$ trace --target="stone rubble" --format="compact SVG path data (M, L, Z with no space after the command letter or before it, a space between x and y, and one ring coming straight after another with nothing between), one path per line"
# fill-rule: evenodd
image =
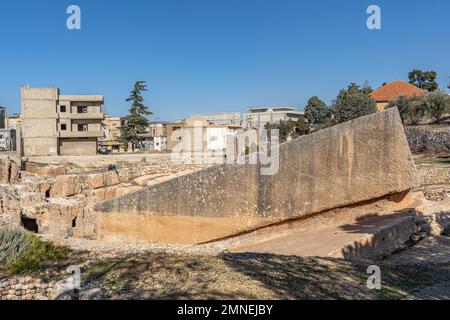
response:
M144 161L117 165L117 171L108 171L108 166L104 167L95 166L91 168L86 167L82 168L68 164L64 165L23 162L24 172L12 161L8 159L0 159L0 194L0 224L11 224L20 225L23 218L35 220L40 234L51 234L66 237L77 237L91 239L95 239L95 214L91 208L95 203L113 198L137 191L152 183L159 183L171 177L204 167L205 165L175 164L168 160L161 160L157 162L150 162Z
M418 169L420 180L420 188L417 189L424 192L425 196L428 200L437 202L445 200L449 196L450 192L450 167L428 166L420 166Z

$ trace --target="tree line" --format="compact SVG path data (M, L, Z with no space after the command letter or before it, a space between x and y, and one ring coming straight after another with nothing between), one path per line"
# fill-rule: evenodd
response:
M310 97L305 108L305 116L300 118L296 121L281 121L277 123L266 124L265 129L278 129L280 134L280 140L285 141L290 137L294 138L308 133L312 130L319 130L377 112L376 101L369 95L374 91L366 81L362 86L352 82L347 88L341 90L329 106L317 96ZM417 125L425 118L430 119L432 123L440 123L444 115L450 112L450 95L439 89L437 81L437 73L433 71L425 71L414 69L408 75L409 83L422 89L428 94L418 97L411 97L401 96L397 100L389 102L387 108L398 107L404 125ZM126 101L131 103L129 114L121 119L123 124L120 141L125 144L131 143L133 150L141 141L139 136L146 133L149 123L148 116L153 114L144 103L143 92L148 90L145 81L137 81ZM450 89L450 85L446 86Z
M330 106L316 96L310 98L305 109L305 116L310 126L315 130L319 130L366 115L377 112L375 100L369 95L374 91L366 81L362 86L352 83L345 89L341 90L336 98L332 102ZM424 90L428 94L418 97L410 97L402 96L395 100L389 102L388 108L398 107L403 122L407 125L415 125L420 123L425 119L429 119L431 123L436 124L441 122L445 114L450 112L450 95L440 89L436 79L438 74L434 71L423 71L415 69L408 74L409 83L414 85Z

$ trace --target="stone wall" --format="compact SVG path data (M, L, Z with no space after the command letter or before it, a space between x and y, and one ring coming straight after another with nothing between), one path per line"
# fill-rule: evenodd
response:
M405 128L406 135L412 152L416 154L446 154L450 153L450 126L443 127L438 129L434 128L430 128L417 126L418 127L409 127Z
M349 205L407 191L413 188L417 182L417 174L407 142L398 111L393 109L364 117L303 137L280 146L280 168L277 174L270 176L261 175L261 165L222 165L209 168L117 198L97 204L95 208L99 213L98 222L98 235L99 239L157 242L194 243L211 240L264 226L271 223L309 215L333 208ZM170 216L184 217L182 223L171 223L169 219L161 219ZM191 225L197 226L191 233L183 231ZM135 237L130 237L130 229L134 230ZM182 233L186 235L182 240L178 235ZM161 241L161 234L167 235Z
M443 201L449 196L450 192L450 167L424 166L420 166L418 170L420 178L420 186L419 190L423 191L425 196L428 200L435 201Z
M50 234L65 237L76 237L92 239L96 237L96 220L95 213L91 209L95 203L109 199L142 189L142 187L155 182L158 178L182 173L188 170L194 170L199 166L164 163L137 163L118 166L117 171L108 171L106 167L80 170L76 166L66 165L48 165L24 161L24 172L14 166L12 162L7 159L0 163L0 173L4 171L4 184L0 184L0 224L23 224L22 219L30 219L36 222L38 232L42 234ZM16 176L13 172L20 173L20 179L10 178Z
M420 186L439 185L450 185L450 167L424 166L420 166L418 170L420 178Z
M25 164L25 170L26 172L42 176L57 175L62 175L66 174L66 169L64 166L56 165L47 165L36 163L34 163L26 161Z
M41 279L29 277L11 277L9 278L0 279L0 300L49 300L52 295L53 289L55 282L46 282L41 280Z
M18 164L10 159L8 156L7 158L1 159L0 160L0 184L15 183L19 182L20 180L20 173L21 167L20 163Z

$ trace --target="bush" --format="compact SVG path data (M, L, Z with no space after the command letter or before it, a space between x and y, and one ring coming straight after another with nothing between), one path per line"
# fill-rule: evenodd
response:
M450 112L450 96L442 92L434 92L422 97L410 97L400 96L397 100L389 101L388 108L397 107L401 116L402 120L405 125L416 125L420 123L438 123L442 122L444 115Z
M18 228L7 227L5 228L0 228L0 261L9 264L20 257L25 250L30 246L30 243L26 233L22 230Z
M421 120L425 115L425 110L423 107L423 97L412 97L400 96L397 100L391 101L388 104L387 108L397 107L404 125L415 125L419 124Z
M433 92L426 96L423 100L424 104L423 107L427 116L433 119L433 123L441 123L442 118L445 114L450 112L450 97L448 94L441 92Z
M57 246L51 243L43 241L37 236L18 228L0 228L0 261L5 262L10 266L12 273L17 274L39 270L43 262L48 261L56 261L63 258L67 254L68 248Z

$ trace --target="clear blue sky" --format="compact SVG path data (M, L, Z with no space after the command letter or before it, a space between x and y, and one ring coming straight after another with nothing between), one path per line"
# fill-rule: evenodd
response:
M124 115L129 108L125 100L135 80L147 80L150 90L146 95L147 102L155 114L152 119L171 120L185 117L191 114L221 111L244 111L250 106L288 105L302 109L310 96L317 95L329 103L341 89L351 82L363 83L366 79L375 88L386 82L406 78L411 68L432 69L439 73L439 82L443 88L450 82L450 0L421 1L417 0L372 1L358 0L317 0L313 1L291 0L91 0L33 0L11 1L1 0L0 5L0 105L7 105L12 112L20 112L20 87L26 84L37 87L60 87L63 94L104 94L106 110L113 115ZM379 4L382 10L382 31L371 31L366 28L366 10L369 4ZM66 28L66 8L71 4L80 5L82 12L82 31L71 31Z

